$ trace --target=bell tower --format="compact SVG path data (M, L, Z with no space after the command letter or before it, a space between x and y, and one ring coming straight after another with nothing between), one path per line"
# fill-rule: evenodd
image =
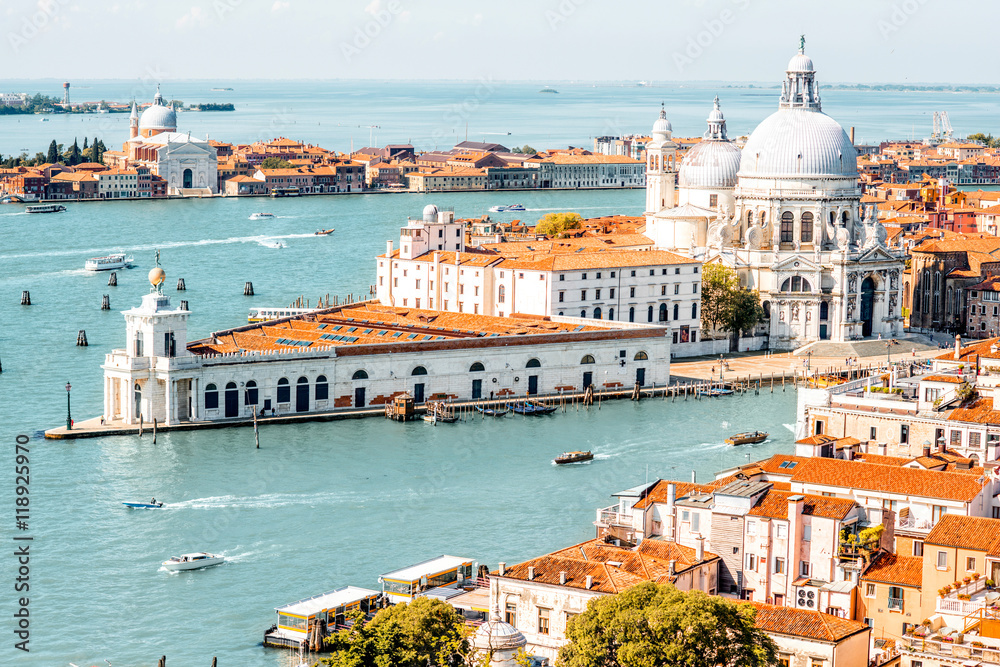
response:
M676 181L677 167L676 156L677 146L672 140L672 126L666 116L665 109L661 107L660 115L653 126L651 141L646 145L646 212L647 222L651 221L652 216L665 209L670 209L676 207Z

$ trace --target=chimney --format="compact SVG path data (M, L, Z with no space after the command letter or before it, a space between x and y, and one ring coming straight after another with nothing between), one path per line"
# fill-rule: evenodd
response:
M887 453L887 443L877 443L877 451L878 455L885 456Z
M691 475L691 482L694 483L692 484L697 483L696 476L696 471L694 470L692 470Z
M588 590L592 588L593 586L593 576L591 575L587 575L585 585Z
M499 576L505 576L506 570L506 563L504 562L499 562L498 565L498 572Z
M697 540L696 551L696 561L700 563L700 562L704 560L704 536L699 536Z
M567 572L565 571L560 571L559 575L559 579L560 585L565 585L567 580Z
M675 503L676 499L676 483L670 481L667 486L667 503L668 507L672 508Z
M527 577L529 581L533 581L535 577L535 570L534 566L528 566L527 571L528 569L528 577Z
M671 560L669 561L668 570L668 574L671 576L675 575L676 571L676 560Z
M854 145L855 143L855 127L851 125L850 129L849 136L851 144Z
M391 257L393 250L393 246L394 244L392 240L388 240L386 243L386 253L387 257Z
M931 446L929 442L930 441L925 441L924 445L923 446L923 454L921 454L925 457L929 457L931 453Z
M954 359L959 360L961 356L960 352L961 346L961 338L960 334L956 334L955 339L955 346Z

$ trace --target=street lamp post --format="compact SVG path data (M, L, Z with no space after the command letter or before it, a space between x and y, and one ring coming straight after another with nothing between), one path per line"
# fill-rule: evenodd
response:
M67 430L72 430L72 423L70 401L70 397L71 385L68 381L65 386L67 393L67 411L66 426Z

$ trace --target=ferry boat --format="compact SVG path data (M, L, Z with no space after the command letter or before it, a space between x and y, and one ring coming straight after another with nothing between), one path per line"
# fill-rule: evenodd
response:
M391 604L410 602L421 593L432 588L445 587L462 587L474 574L474 560L447 555L443 555L399 570L381 575L379 581L383 587L383 594Z
M346 586L334 590L307 598L276 608L277 622L264 633L263 646L268 647L299 649L308 641L314 627L318 623L326 624L328 634L338 627L344 625L350 612L359 609L367 615L373 614L379 609L381 595L379 591L352 586Z
M181 571L205 568L225 562L225 558L221 555L204 552L196 552L170 558L170 559L161 563L164 568L171 571Z
M300 189L296 187L285 187L283 188L275 188L271 190L270 195L272 198L285 197L300 196Z
M731 445L757 444L765 441L770 434L766 432L754 431L755 432L738 433L726 439L725 442Z
M287 317L294 317L313 312L317 309L310 308L254 308L249 311L248 319L248 323L256 323L275 320Z
M130 267L133 261L133 257L124 253L115 253L107 256L91 258L87 259L85 263L85 269L91 271L115 270Z
M250 215L248 220L253 220L272 219L276 217L274 214L265 212L258 212Z
M58 204L40 204L38 205L30 205L26 207L25 212L28 213L53 213L66 211L66 207Z
M573 451L571 452L567 452L554 459L555 464L559 465L589 461L593 459L594 455L589 451Z

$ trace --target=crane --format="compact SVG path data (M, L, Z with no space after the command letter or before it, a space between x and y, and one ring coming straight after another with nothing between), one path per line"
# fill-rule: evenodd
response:
M370 131L370 137L369 146L373 146L373 129L380 129L380 126L376 125L370 125L366 126L362 125L358 125L359 128L368 128Z

